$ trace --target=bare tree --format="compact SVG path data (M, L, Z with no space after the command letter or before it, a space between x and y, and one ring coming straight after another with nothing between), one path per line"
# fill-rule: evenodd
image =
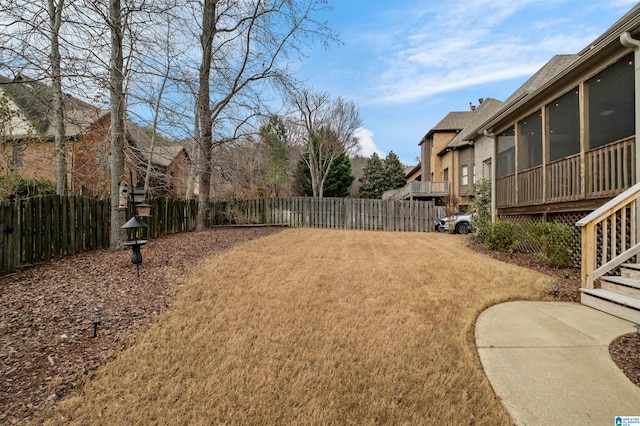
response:
M59 42L60 31L62 23L62 13L64 6L64 0L48 0L48 9L50 28L50 41L51 51L50 55L51 69L51 74L53 93L53 105L55 121L56 180L56 194L61 195L66 194L67 184L66 178L67 174L66 161L65 126L62 84L61 58Z
M326 0L249 0L242 2L227 0L204 0L200 41L202 58L199 69L198 113L200 118L199 187L197 230L204 230L209 211L211 156L214 127L229 125L224 114L232 101L248 110L260 104L266 84L285 85L290 81L289 55L300 53L300 47L308 39L319 39L325 42L332 38L328 27L314 19L314 14L327 8Z
M2 9L0 31L3 35L0 40L5 52L2 58L1 68L9 69L14 75L26 70L35 78L41 78L50 79L52 87L50 100L52 108L51 114L56 156L56 193L62 195L66 193L67 187L65 107L62 86L62 79L61 30L66 18L64 13L68 6L64 0L48 0L46 5L42 2L34 2L19 0L8 0Z
M303 90L293 96L292 102L297 112L297 118L292 122L299 140L305 147L305 155L301 158L309 167L313 192L314 197L322 197L325 180L336 159L343 154L351 154L358 146L358 140L354 135L355 130L362 125L358 109L355 103L340 98L334 99L327 93L315 93L308 90Z
M110 176L110 249L116 250L121 248L123 241L122 237L119 198L120 184L124 177L124 171L125 123L124 65L123 40L124 26L122 16L121 0L109 0L109 26L111 30L111 46L109 77L111 126L110 137Z

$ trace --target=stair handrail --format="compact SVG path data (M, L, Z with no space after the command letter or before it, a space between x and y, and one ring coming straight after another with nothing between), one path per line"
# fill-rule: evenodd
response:
M582 288L594 289L594 280L609 272L640 252L640 242L636 241L637 222L638 218L637 201L640 196L640 182L638 182L576 223L575 225L581 228L582 236L582 263L581 272ZM629 247L617 256L597 267L596 262L597 234L595 226L608 219L627 206L631 206L631 238Z

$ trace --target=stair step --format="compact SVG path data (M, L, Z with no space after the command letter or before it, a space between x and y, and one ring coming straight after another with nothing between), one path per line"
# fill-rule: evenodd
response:
M626 296L603 289L587 289L581 288L581 303L585 305L635 323L640 323L640 300L635 298Z
M626 263L622 265L621 266L621 275L624 277L640 279L640 264L636 263Z
M635 278L614 276L605 276L600 279L601 288L610 291L626 296L632 297L640 300L640 280Z

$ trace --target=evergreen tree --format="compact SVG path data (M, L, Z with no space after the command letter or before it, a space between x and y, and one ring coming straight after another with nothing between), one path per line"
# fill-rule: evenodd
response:
M373 199L382 197L382 193L386 190L386 183L385 168L383 162L375 152L367 161L363 172L363 176L361 179L360 196L363 198L368 198Z
M354 178L351 172L351 166L349 158L344 152L335 159L325 180L323 188L323 197L338 197L343 198L349 196L349 190ZM299 170L300 188L302 193L307 196L313 196L313 192L310 169L306 160L309 154L305 152L303 160L299 163Z
M400 161L398 156L391 151L386 157L384 161L384 165L386 181L386 190L393 189L398 189L402 187L406 184L406 180L404 167Z
M390 152L384 160L380 159L376 152L368 159L365 167L363 176L361 179L360 196L363 198L382 198L382 194L386 191L400 188L404 186L406 182L404 167L395 153Z
M289 165L289 149L285 125L282 119L276 115L272 115L267 123L261 127L259 133L264 155L266 180L266 184L273 193L278 196L282 185L289 181L289 177L287 173Z
M327 197L334 197L345 198L349 196L349 191L354 178L351 172L351 164L348 156L344 153L335 159L334 164L330 170L324 185L323 195Z

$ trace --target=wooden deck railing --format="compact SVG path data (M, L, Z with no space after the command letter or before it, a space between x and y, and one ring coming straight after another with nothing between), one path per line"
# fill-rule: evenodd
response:
M584 174L586 181L583 189L581 173L580 155L578 154L565 158L534 168L496 179L496 199L498 208L526 206L544 203L552 203L597 198L613 197L631 186L638 179L635 175L636 163L635 157L636 143L635 137L614 142L586 152L584 156ZM543 170L546 166L545 178L543 183ZM543 184L546 190L543 195ZM517 183L517 198L516 195L516 181Z
M400 188L401 189L385 191L382 197L383 200L392 199L401 200L411 198L411 196L417 197L422 196L422 197L429 196L445 196L449 195L450 182L422 181L413 181Z
M543 166L539 166L534 168L518 173L518 204L537 204L543 201Z
M640 197L640 182L633 186L575 224L582 229L582 288L593 288L594 280L606 274L640 252L640 243L637 238L638 214L637 204Z
M586 162L587 176L590 176L587 182L587 192L589 197L602 197L613 196L617 194L622 190L629 187L634 183L633 176L633 172L635 169L635 138L630 138L625 140L612 143L586 153Z
M580 155L576 155L552 162L547 165L547 201L553 202L570 201L581 198L580 163Z
M496 179L496 201L498 207L510 207L516 205L516 198L515 194L516 188L516 174L502 177Z

